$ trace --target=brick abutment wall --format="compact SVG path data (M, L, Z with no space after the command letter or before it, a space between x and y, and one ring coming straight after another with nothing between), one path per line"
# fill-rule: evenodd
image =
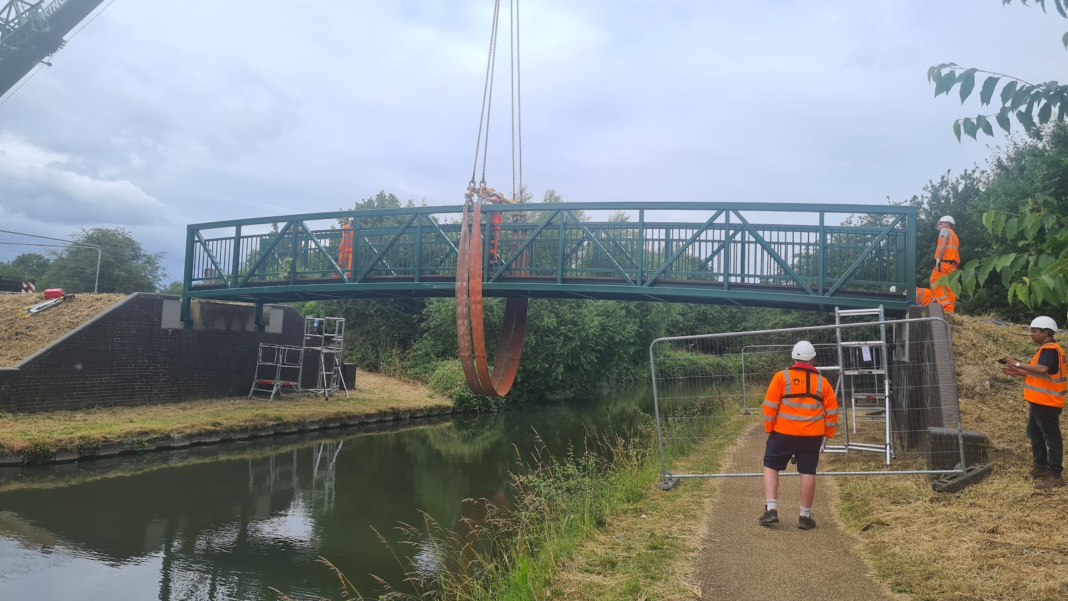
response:
M226 313L229 319L204 320L194 331L163 326L176 324L165 316L165 306L173 310L176 296L138 293L131 296L20 363L15 368L0 368L0 412L31 412L100 407L172 403L201 398L247 395L255 373L256 353L260 342L301 346L303 339L303 317L292 307L272 306L270 312L272 320L281 319L281 329L275 321L271 329L280 331L262 334L247 329L254 319L251 306L213 304L212 312Z

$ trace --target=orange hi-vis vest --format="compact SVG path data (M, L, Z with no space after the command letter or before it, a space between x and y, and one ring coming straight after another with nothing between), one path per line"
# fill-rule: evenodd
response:
M836 431L838 408L832 385L816 369L806 364L796 364L789 369L776 373L771 382L763 404L765 431L797 436L820 436L833 437Z
M1041 346L1032 359L1029 364L1036 365L1043 349L1053 349L1057 351L1059 368L1057 374L1051 375L1028 374L1024 382L1024 399L1031 403L1055 407L1065 407L1066 388L1068 390L1068 376L1066 376L1066 360L1064 351L1058 343L1051 341Z
M944 241L940 238L935 254L935 260L950 263L954 269L960 264L959 243L959 239L955 232L950 228L946 228L950 235ZM943 253L941 259L939 259L939 253ZM940 264L936 264L937 269Z

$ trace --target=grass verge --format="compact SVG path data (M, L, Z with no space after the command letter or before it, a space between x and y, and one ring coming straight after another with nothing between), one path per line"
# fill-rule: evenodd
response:
M158 435L263 426L280 422L295 423L358 414L373 414L391 411L452 405L450 401L418 385L399 381L376 374L361 373L358 380L358 388L350 392L350 398L335 396L328 400L315 396L288 396L270 401L264 398L231 398L135 407L123 407L28 414L0 414L0 446L16 453L40 453L65 448L81 448L97 446L104 443Z
M1022 379L1002 375L994 361L1008 354L1026 362L1037 349L1029 340L1026 326L1004 326L983 318L959 316L952 319L958 389L964 428L982 431L990 438L992 474L982 482L955 494L934 493L926 477L843 478L839 482L839 514L845 526L859 535L866 560L894 592L911 594L917 599L1068 599L1068 534L1064 527L1064 508L1068 500L1068 488L1038 491L1024 475L1031 466L1030 447L1025 435L1027 405L1022 400Z
M449 568L428 579L412 573L401 587L387 589L390 598L417 598L519 600L565 598L600 599L668 599L695 598L697 586L692 573L705 522L702 515L715 493L712 483L690 481L668 494L654 488L660 472L652 419L647 419L626 438L587 437L585 446L559 458L538 454L513 474L514 492L511 508L496 507L483 500L488 517L480 523L466 523L450 532L429 521L419 527L408 527L410 540L425 550L428 540L434 541L433 552L439 564ZM688 470L714 470L733 436L743 426L739 421L712 426L702 420L680 419L668 426L673 437L723 436L705 440L677 440L665 450L673 465ZM696 416L705 413L701 407L688 409Z

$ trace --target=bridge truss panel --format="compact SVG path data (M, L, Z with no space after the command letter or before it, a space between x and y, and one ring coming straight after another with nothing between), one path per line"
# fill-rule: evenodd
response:
M838 400L837 432L820 457L818 475L963 474L965 465L963 432L953 380L903 378L898 382L891 381L883 415L848 398L839 350L848 347L847 355L877 340L880 330L913 332L909 338L893 340L891 357L892 373L937 373L936 341L941 341L943 354L952 350L948 323L939 318L919 318L656 339L650 347L656 429L663 481L669 485L688 478L762 476L765 441L763 403L771 377L791 366L790 349L798 340L809 340L817 348L816 367L835 389ZM675 464L675 460L699 444L732 446L731 460L714 473L690 473ZM885 360L873 354L865 362L870 365ZM783 475L796 475L789 466Z
M497 235L488 216L500 214L499 256L491 257L489 243L483 249L483 288L486 295L556 298L601 298L679 302L713 302L830 310L835 306L860 308L884 305L894 314L903 314L914 291L915 209L911 207L737 203L581 203L489 205L481 228L487 241ZM371 298L385 296L451 296L455 284L462 206L332 212L188 225L184 276L186 296L248 301L275 302L329 298Z

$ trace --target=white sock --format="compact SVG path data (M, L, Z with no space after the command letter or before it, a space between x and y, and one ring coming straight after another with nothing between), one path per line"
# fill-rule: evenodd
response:
M766 508L769 510L777 510L777 499L767 499L766 502Z
M811 507L807 507L801 506L800 509L800 516L802 517L811 518Z

